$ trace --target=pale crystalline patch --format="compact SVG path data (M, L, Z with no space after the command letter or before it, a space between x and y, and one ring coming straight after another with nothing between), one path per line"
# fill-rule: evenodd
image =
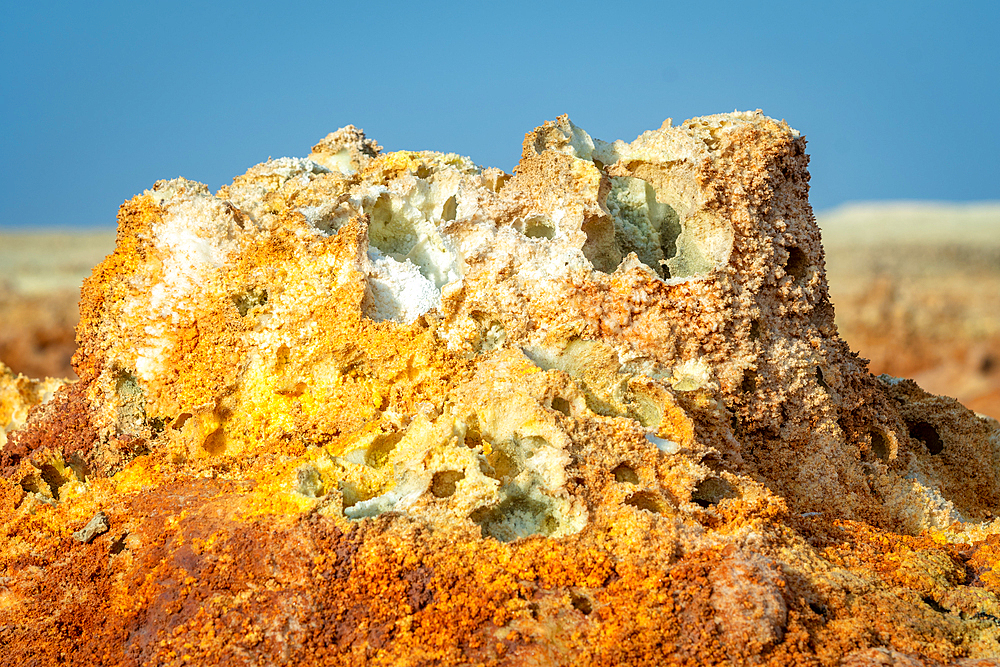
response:
M165 354L171 342L164 336L167 332L167 327L163 322L145 326L147 344L139 347L135 363L136 371L139 377L147 381L153 378L159 370L163 362Z
M304 188L315 176L331 172L327 168L309 159L295 158L280 158L262 163L251 168L244 175L237 178L232 185L228 187L227 197L229 201L253 220L262 221L272 216L269 207L265 202L267 193L275 191L291 180L297 180Z
M397 488L367 500L360 501L354 505L344 509L344 513L348 518L356 520L369 517L373 517L391 510L404 511L414 503L426 489L430 479L424 479L415 477Z
M656 436L652 434L646 434L645 437L649 442L653 444L661 451L666 454L675 454L680 451L680 445L673 441Z
M616 146L592 137L584 130L574 124L568 117L564 116L552 124L547 126L542 138L545 145L536 145L536 150L553 149L565 154L588 161L595 160L607 165L617 161L618 155ZM621 141L615 143L625 145Z
M356 205L370 217L368 233L371 246L400 262L410 261L439 288L458 279L460 274L456 253L440 230L439 226L454 218L456 183L452 188L444 189L421 179L416 179L402 192L389 191L384 188L372 188Z
M674 369L671 385L676 391L693 391L701 388L710 386L712 373L711 369L705 361L701 359L691 359L678 364Z
M51 400L57 390L66 385L66 381L50 378L43 380L35 380L13 372L0 361L0 450L6 443L8 433L22 426L26 421L29 410L34 406Z
M447 234L442 233L441 227L455 219L457 211L457 195L462 176L457 170L448 168L436 173L434 182L414 177L406 179L391 190L384 187L372 187L351 203L369 216L369 258L372 263L368 275L368 287L363 305L364 313L377 321L388 320L409 323L425 312L440 306L442 288L461 279L460 259Z
M151 288L148 308L144 308L147 319L145 344L137 350L136 370L142 380L150 380L160 369L166 352L171 344L170 333L182 320L187 319L197 300L192 295L204 288L208 275L225 264L238 248L237 236L240 231L226 204L208 193L204 186L176 179L148 192L166 210L161 220L152 226L155 247L162 257L163 279Z
M348 148L343 148L339 151L326 159L329 168L338 170L343 173L349 175L357 172L352 163L350 151Z
M497 252L509 253L517 262L519 278L527 285L535 284L539 290L549 290L550 283L568 279L575 274L591 271L591 264L587 259L582 250L563 243L543 243L531 242L525 244L523 235L509 227L497 229L493 237L486 237L489 244ZM467 250L463 248L466 253L473 254L479 249L470 244ZM560 221L562 211L557 210L553 217ZM480 248L487 247L485 243Z
M377 321L391 320L406 323L412 322L423 313L440 306L441 292L432 281L422 275L418 267L408 259L403 262L384 256L375 248L369 248L369 257L372 261L372 269L368 274L368 286L362 306L365 315Z
M306 220L313 229L321 230L331 234L339 230L342 225L348 220L349 215L343 215L338 217L334 216L336 209L336 202L332 202L316 206L304 206L297 209L304 216Z
M240 231L224 202L210 195L198 193L191 196L186 193L179 198L160 200L166 211L160 222L153 225L155 247L163 254L164 281L155 286L151 300L152 311L167 314L178 306L200 284L206 273L225 264L230 254L238 248L237 237Z
M955 523L964 523L965 519L952 502L941 495L940 491L921 475L912 472L903 477L912 482L911 500L908 504L905 513L912 522L917 532L929 528L946 528Z
M279 185L292 178L302 176L308 176L330 172L327 168L309 159L285 157L267 161L248 170L247 175L262 179L266 177L276 177Z

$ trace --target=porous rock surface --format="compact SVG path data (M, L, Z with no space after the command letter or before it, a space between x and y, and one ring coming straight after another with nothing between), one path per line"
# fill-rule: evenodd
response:
M906 380L873 376L837 335L824 274L823 250L808 200L805 142L796 131L757 112L709 116L645 133L630 144L598 142L563 116L527 134L515 175L478 167L458 154L386 152L351 126L327 136L306 159L280 159L258 165L215 194L188 180L163 181L121 206L116 249L84 284L73 385L18 401L37 404L0 451L0 664L606 664L987 665L1000 651L1000 540L997 424ZM19 380L0 376L0 399ZM100 516L102 532L79 533Z

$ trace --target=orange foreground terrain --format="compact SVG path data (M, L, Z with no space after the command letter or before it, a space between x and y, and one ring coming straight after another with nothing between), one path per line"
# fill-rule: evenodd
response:
M1000 424L905 380L873 376L838 334L825 275L836 274L836 255L825 256L807 198L806 143L795 131L756 112L705 117L646 133L630 144L598 142L563 116L529 133L515 175L477 167L461 156L427 152L386 153L351 126L329 135L305 158L259 164L214 195L190 180L162 181L121 207L116 247L83 284L73 383L38 382L5 370L0 379L0 607L0 664L553 664L1000 665L1000 520ZM961 325L962 353L940 353L950 327L922 327L923 302L891 282L900 265L889 263L871 296L845 283L846 312L835 294L841 331L857 331L875 351L892 331L908 337L904 361L919 373L925 348L939 366L959 360L977 368L976 409L990 412L994 328ZM25 300L59 292L8 281L0 359L35 375L58 374L59 334L68 321L65 302L37 328ZM940 313L997 313L969 291ZM844 273L857 277L867 265L854 248ZM834 238L855 223L846 218L822 224ZM919 295L948 285L935 277Z

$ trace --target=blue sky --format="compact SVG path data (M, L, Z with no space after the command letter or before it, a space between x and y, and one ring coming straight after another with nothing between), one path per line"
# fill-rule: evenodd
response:
M520 2L486 3L304 2L8 3L0 29L0 195L0 226L112 226L118 206L159 179L183 176L217 188L267 157L302 156L326 133L353 122L388 149L430 149L459 152L484 165L510 169L516 164L524 132L564 112L598 139L629 139L671 117L677 122L696 115L758 108L800 130L810 142L813 205L820 212L847 201L893 199L1000 200L1000 127L994 118L1000 103L1000 2L714 2Z

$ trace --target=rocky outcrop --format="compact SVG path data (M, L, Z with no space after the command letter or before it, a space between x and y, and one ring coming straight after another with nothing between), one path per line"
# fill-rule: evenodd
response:
M0 641L9 656L115 664L647 664L682 661L697 664L933 664L996 656L1000 634L993 513L999 501L997 424L901 379L872 376L837 334L825 279L823 250L808 200L805 140L787 126L755 113L735 113L670 123L631 142L601 143L563 117L528 133L515 174L480 168L457 154L386 152L352 126L327 136L306 159L280 159L258 165L215 194L186 179L163 181L121 207L117 248L84 284L75 368L81 379L36 408L2 451ZM102 515L102 532L73 535Z

